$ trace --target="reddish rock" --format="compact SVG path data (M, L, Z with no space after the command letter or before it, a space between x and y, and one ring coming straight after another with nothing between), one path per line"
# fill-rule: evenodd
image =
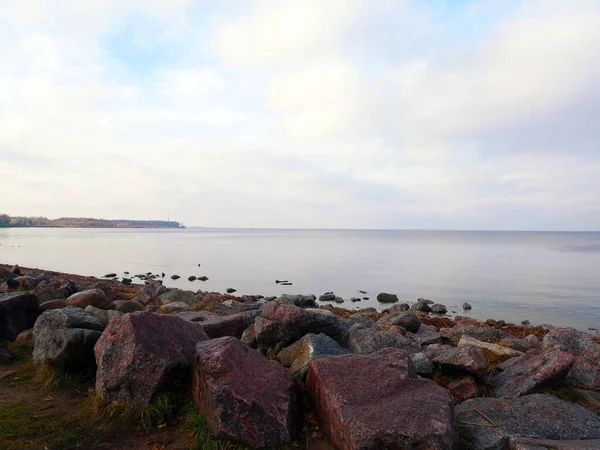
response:
M478 397L480 393L479 388L476 381L474 377L470 376L466 376L452 381L445 386L450 392L453 397L460 403L468 399Z
M138 302L145 306L154 301L161 295L167 292L167 287L163 286L161 281L151 281L151 282L142 286L137 296L133 300Z
M98 289L91 289L76 293L68 297L66 301L67 305L79 307L83 309L88 305L96 307L102 309L110 309L112 301L108 300L105 294L102 290Z
M438 352L433 353L432 345L427 348L425 352L432 360L434 363L439 365L443 368L471 373L478 375L482 375L488 371L489 365L487 361L479 349L470 346L460 347L453 347L439 346L443 348Z
M522 438L509 438L509 445L511 450L596 450L600 449L600 439L588 440L552 440L540 439Z
M225 301L225 296L221 294L217 293L209 293L202 297L202 300L206 302L210 302L211 301L221 303Z
M452 449L455 440L453 410L453 401L448 391L438 386L430 380L418 378L408 354L400 349L385 349L370 355L325 356L316 358L309 364L307 387L324 430L335 447L343 450L416 449Z
M28 293L15 293L11 294L0 294L0 341L5 340L14 340L20 332L32 328L39 315L38 300L36 296Z
M290 372L277 362L268 360L259 353L237 339L232 337L225 337L199 343L196 348L196 355L193 372L193 395L196 406L216 436L236 441L255 448L278 446L292 441L297 430L299 415L296 388Z
M61 299L56 299L58 300L52 300L44 302L40 305L40 309L42 312L47 310L60 309L64 308L68 306L65 300Z
M139 404L149 404L163 388L186 377L194 354L196 343L209 339L201 327L177 317L146 312L135 312L121 317L110 322L95 346L95 355L98 368L96 380L96 391L105 401L129 401Z
M575 384L595 387L600 389L600 345L593 341L591 337L588 333L581 332L571 328L556 328L547 333L543 341L543 348L546 350L556 350L568 352L574 356L574 363L568 377Z
M208 337L212 339L227 336L241 337L245 329L254 323L255 318L260 314L260 311L252 311L227 315L219 315L205 311L194 312L190 311L176 313L175 315L182 318L187 321L195 323L202 326Z
M385 331L398 333L404 336L406 335L406 331L403 327L386 323L379 323L377 324L381 331Z
M136 301L130 300L115 300L113 303L116 310L123 313L129 313L142 310L144 305Z

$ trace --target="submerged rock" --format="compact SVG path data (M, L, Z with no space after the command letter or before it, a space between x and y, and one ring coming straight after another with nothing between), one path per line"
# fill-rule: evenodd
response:
M270 361L234 337L224 337L199 343L196 348L196 353L193 374L193 395L196 406L207 422L212 432L216 437L230 439L257 448L280 446L293 440L299 427L299 403L295 384L289 371L275 361Z
M455 440L453 418L453 401L448 392L431 381L418 377L407 353L397 349L386 349L371 355L365 356L357 355L325 356L314 359L309 365L307 387L325 433L336 448L370 450L415 448L436 450L441 449L452 449Z
M379 293L377 296L377 300L382 303L395 303L399 301L399 300L396 294L383 293Z

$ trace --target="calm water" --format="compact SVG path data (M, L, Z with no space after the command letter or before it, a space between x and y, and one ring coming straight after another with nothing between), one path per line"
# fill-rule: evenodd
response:
M109 272L154 273L179 274L183 278L174 282L166 277L165 285L182 288L222 291L228 287L236 288L240 294L322 293L330 290L347 299L365 289L372 300L354 304L346 302L345 307L381 306L374 299L380 291L397 293L402 301L413 302L419 297L428 297L447 306L462 315L462 303L467 300L474 308L468 315L481 319L493 318L519 322L527 318L533 323L549 323L580 328L600 327L600 233L384 231L244 230L206 229L164 230L30 229L0 229L0 262L87 275L100 276ZM189 275L206 275L211 279L203 283L186 281ZM290 280L293 286L276 286L275 279Z

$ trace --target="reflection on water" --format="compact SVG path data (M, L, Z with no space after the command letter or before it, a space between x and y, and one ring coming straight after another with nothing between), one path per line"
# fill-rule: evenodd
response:
M184 230L0 229L0 262L96 276L111 272L124 273L166 272L166 285L183 288L221 291L233 286L240 293L259 293L273 296L283 293L321 293L330 290L345 298L360 296L358 290L366 290L371 300L354 304L346 303L347 307L379 306L374 298L379 291L396 292L402 301L411 302L421 296L447 304L451 310L461 313L459 306L466 300L475 308L468 314L478 318L503 318L510 321L530 320L534 323L550 323L581 328L596 327L600 322L600 233L394 231L262 230L188 229ZM208 282L187 282L189 275L210 277ZM276 285L274 279L288 279L294 284L288 287ZM183 277L175 282L167 277L175 273Z

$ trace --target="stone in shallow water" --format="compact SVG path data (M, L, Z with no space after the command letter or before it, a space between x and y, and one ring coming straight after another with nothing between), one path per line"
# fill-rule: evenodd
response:
M430 380L418 378L408 354L400 349L385 349L370 355L325 356L316 358L309 364L307 387L325 432L336 448L369 450L414 448L435 450L453 448L454 439L453 412L453 401L447 390L440 387Z

